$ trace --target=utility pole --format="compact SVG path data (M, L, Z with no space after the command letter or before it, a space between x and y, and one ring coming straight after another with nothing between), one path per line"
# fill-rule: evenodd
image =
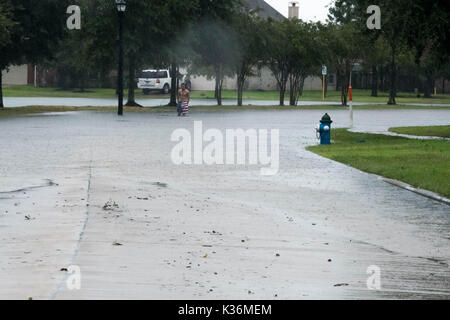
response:
M123 115L123 62L124 58L123 37L123 20L124 14L126 10L126 0L116 0L117 7L119 18L119 55L118 78L118 115L121 116Z

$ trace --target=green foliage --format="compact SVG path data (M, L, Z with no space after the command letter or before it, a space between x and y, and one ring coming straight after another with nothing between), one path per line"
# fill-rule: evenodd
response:
M382 0L375 3L370 0L335 0L330 10L329 20L337 24L356 24L367 40L369 51L365 57L369 63L380 64L380 57L384 65L389 63L390 69L390 93L389 104L396 104L396 88L398 67L405 59L409 62L413 58L419 68L415 71L420 73L425 84L425 97L431 97L431 91L433 84L433 80L441 66L448 62L450 50L449 44L450 30L450 17L449 2L444 0L431 1L427 0L410 1L406 0ZM381 12L381 30L368 30L366 23L368 16L366 9L373 4L379 5ZM389 50L380 50L380 43L376 43L380 39L387 44ZM381 53L371 54L371 50ZM390 58L382 55L388 53Z
M261 32L264 23L262 19L248 11L243 11L234 15L232 22L232 26L235 36L237 50L236 52L233 66L237 76L238 98L238 105L242 106L242 98L245 81L249 76L253 76L255 67L260 64L264 57L263 52L264 48L263 43L264 36Z
M7 47L10 43L12 34L17 26L17 22L13 20L12 6L7 2L2 2L0 5L0 52L3 52L3 47Z
M35 63L53 55L52 48L62 36L65 23L65 14L67 7L68 0L39 0L41 1L27 0L18 1L10 0L3 0L0 4L0 45L0 109L3 105L1 79L1 72L10 65L20 64L24 62Z
M287 21L279 22L272 19L269 19L262 30L263 34L265 35L264 40L264 62L269 68L273 74L277 82L280 93L280 106L284 106L284 97L286 90L287 82L289 78L290 70L289 64L290 60L289 52L292 52L292 48L287 48L293 44L289 42L288 34L284 31L290 27L291 22Z
M58 41L62 36L65 25L65 15L68 1L64 0L42 0L37 2L32 0L24 0L19 2L10 0L3 0L1 7L6 8L9 21L6 26L9 31L9 42L1 45L0 65L0 69L5 69L8 65L21 63L25 60L30 63L40 61L44 58L52 56L52 45ZM12 20L15 24L13 27L9 24Z
M350 22L345 24L329 24L325 26L321 26L321 40L323 43L324 48L325 60L330 69L335 71L337 73L338 81L341 87L341 99L342 105L346 106L347 104L351 73L354 64L360 61L366 51L367 45L367 38L365 38L355 22Z
M289 77L290 87L290 105L296 105L299 98L302 94L305 79L309 76L320 74L321 66L325 63L326 53L324 42L322 40L320 30L322 24L310 23L306 23L300 20L287 20L288 41L293 45L289 46L289 61L290 73Z

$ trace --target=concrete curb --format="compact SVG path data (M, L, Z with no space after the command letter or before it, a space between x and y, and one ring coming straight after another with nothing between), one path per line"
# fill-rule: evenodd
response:
M391 136L397 136L411 139L426 140L438 140L450 141L450 138L439 137L433 136L417 136L405 134L400 134L393 132L389 131L385 133L383 133L383 134Z
M381 177L382 180L388 183L393 185L407 190L418 194L434 200L439 201L448 205L450 205L450 199L447 198L430 191L417 188L414 187L406 183L396 180Z

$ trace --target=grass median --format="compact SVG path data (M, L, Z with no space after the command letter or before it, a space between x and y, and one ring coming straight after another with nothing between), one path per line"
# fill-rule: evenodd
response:
M106 98L113 99L117 98L115 89L107 88L90 88L83 91L71 89L65 90L58 88L43 88L23 85L21 86L8 86L3 88L4 97L49 97L82 98ZM450 94L440 94L429 98L417 97L414 93L404 92L399 92L397 96L397 104L415 103L424 104L450 104ZM378 103L387 104L389 93L380 91L377 97L371 97L371 90L354 89L353 96L355 102ZM279 100L279 92L272 90L254 90L252 91L245 91L243 94L243 100ZM322 101L322 90L305 90L299 101ZM169 95L165 95L155 91L148 95L144 95L142 90L136 89L136 99L169 99ZM192 90L191 99L207 99L214 100L214 91ZM341 91L329 90L325 102L341 102ZM222 95L223 99L237 100L237 92L234 90L223 90ZM289 92L287 92L285 98L287 103L289 100ZM128 92L126 89L124 92L126 98Z
M426 136L435 137L450 138L450 125L446 125L444 126L428 126L422 127L424 126L418 127L398 127L390 128L389 131L394 133L411 135L418 136Z
M327 158L343 163L363 171L402 181L419 188L432 191L449 198L450 194L450 142L443 140L423 140L375 134L359 133L350 132L346 129L335 129L332 133L333 144L328 146L311 146L306 149Z

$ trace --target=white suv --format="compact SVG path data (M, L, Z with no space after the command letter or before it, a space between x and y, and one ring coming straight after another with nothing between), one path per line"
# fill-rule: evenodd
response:
M167 95L170 91L171 79L169 70L165 69L161 70L154 70L148 69L150 70L143 70L140 77L138 81L138 88L143 90L143 94L149 94L151 90L158 90Z

